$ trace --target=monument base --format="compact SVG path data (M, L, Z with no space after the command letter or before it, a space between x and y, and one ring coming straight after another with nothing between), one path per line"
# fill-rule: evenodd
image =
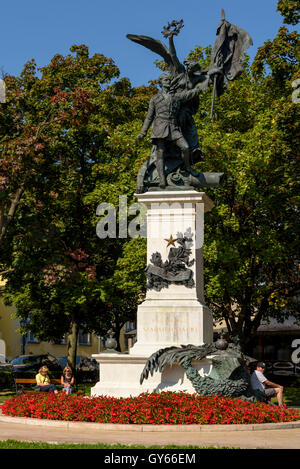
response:
M158 371L140 384L140 377L149 356L132 356L127 354L103 353L98 355L93 355L99 364L101 377L99 382L91 389L91 396L110 396L118 398L123 397L137 396L142 393L148 393L166 391L195 393L193 386L186 376L184 369L176 365L168 366L162 373ZM202 360L193 362L193 366L198 370L201 376L206 376L210 374L211 370L211 360L207 358Z
M200 345L213 342L213 321L211 312L207 307L196 300L177 300L167 299L161 300L151 299L153 300L146 299L138 308L137 316L138 320L138 340L130 350L130 356L149 356L160 349L173 346L178 347L189 344Z
M204 214L212 209L213 203L204 193L193 190L167 191L150 192L137 195L138 202L145 205L147 212L147 292L145 300L137 309L137 341L127 354L118 354L104 353L92 356L99 362L100 380L91 390L92 396L105 395L120 397L136 396L144 392L179 391L196 392L187 377L184 369L175 365L153 375L140 384L140 376L149 357L160 349L192 344L196 346L213 343L213 325L212 314L205 304L204 295L203 262ZM210 372L210 361L202 360L195 365L203 377Z
M130 350L128 354L108 353L106 352L93 356L99 364L100 380L91 390L91 396L108 395L114 397L122 397L137 396L142 393L148 392L173 391L185 391L191 393L196 392L186 376L184 368L175 364L171 367L167 367L162 373L157 371L140 385L140 377L148 358L157 351L169 347L179 347L190 344L199 345L213 342L213 325L211 311L197 300L167 300L147 299L138 308L138 340ZM211 369L211 360L205 359L193 364L202 377L208 375Z

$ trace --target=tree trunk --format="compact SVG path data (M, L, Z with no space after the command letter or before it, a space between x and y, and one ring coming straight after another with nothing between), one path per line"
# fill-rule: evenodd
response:
M67 363L72 369L74 373L76 370L76 364L77 346L77 342L79 329L77 324L74 320L71 324L70 333L68 334L67 341Z
M115 337L114 335L115 340L116 338L117 344L116 350L120 352L121 352L120 335L121 330L124 324L119 322L118 317L115 317L114 325L113 330L114 328Z
M7 229L9 224L10 224L14 217L16 211L21 199L22 195L24 191L24 182L19 189L16 192L12 201L11 202L10 208L7 216L5 218L4 213L4 207L1 207L0 218L0 243L2 242L6 234Z

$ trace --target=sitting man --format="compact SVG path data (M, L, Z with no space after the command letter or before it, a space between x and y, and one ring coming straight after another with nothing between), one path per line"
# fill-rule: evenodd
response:
M266 368L266 364L262 362L257 362L255 371L251 374L251 385L254 390L259 390L265 393L268 398L275 397L276 395L279 407L283 407L283 386L272 382L267 379L264 375Z

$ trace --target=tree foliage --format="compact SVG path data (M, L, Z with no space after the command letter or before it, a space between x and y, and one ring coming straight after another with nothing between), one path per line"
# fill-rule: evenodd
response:
M300 17L300 1L298 0L278 0L277 7L277 9L281 14L284 18L284 23L294 25L298 24Z
M63 57L57 54L48 66L42 68L38 78L34 61L26 65L20 79L7 77L8 105L1 115L1 126L3 142L1 163L6 171L2 180L2 207L7 210L15 193L22 186L22 197L18 200L19 207L1 245L1 264L7 271L8 280L4 297L7 302L16 305L18 317L31 318L28 327L41 340L56 339L73 330L72 353L75 357L74 338L80 326L104 335L113 321L118 329L136 313L137 297L133 299L123 287L128 281L127 274L122 273L122 252L126 253L123 240L113 239L100 240L96 235L96 208L99 203L109 201L117 205L119 194L133 194L138 163L134 165L137 150L132 144L138 125L136 121L145 111L151 90L133 89L127 79L117 80L120 72L113 61L100 54L89 57L87 46L72 46L70 55ZM118 265L118 285L113 280Z
M228 330L232 336L238 335L244 346L252 337L263 319L274 317L282 321L290 314L299 315L299 305L295 300L299 291L299 108L292 100L292 83L299 75L297 55L299 51L299 35L281 27L276 38L259 48L251 68L247 67L245 73L233 83L216 104L215 119L209 123L205 113L209 105L209 96L204 97L197 118L200 140L207 157L201 168L207 170L225 172L227 180L221 188L206 191L217 204L212 212L206 216L206 238L204 246L205 266L205 281L207 300L216 320L225 320Z

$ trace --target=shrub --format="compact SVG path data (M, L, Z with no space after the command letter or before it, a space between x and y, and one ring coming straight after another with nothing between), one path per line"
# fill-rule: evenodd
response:
M52 394L27 394L7 400L2 407L2 413L6 415L55 420L84 421L103 423L135 424L243 424L285 422L299 420L299 412L293 409L283 409L263 403L251 403L239 399L225 398L216 396L204 397L194 394L167 392L162 393L142 394L137 397L123 398L117 398L104 396L100 397L87 397L75 395L68 396L61 394L56 396Z
M14 377L12 369L11 370L9 366L5 366L0 367L0 391L5 390L13 389L15 384L14 383Z

